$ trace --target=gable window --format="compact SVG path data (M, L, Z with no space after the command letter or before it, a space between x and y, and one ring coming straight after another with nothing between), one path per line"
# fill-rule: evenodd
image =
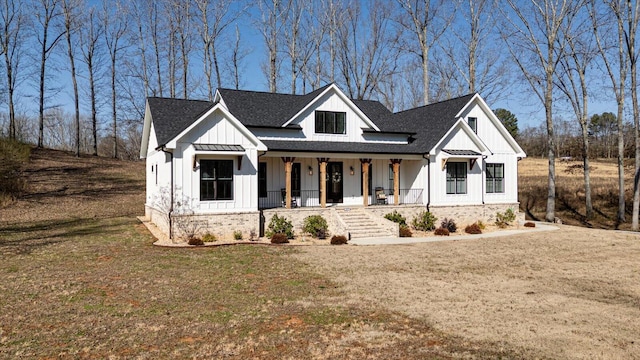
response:
M346 112L316 111L315 114L315 133L336 134L346 134Z
M200 201L213 200L233 200L233 160L200 160Z
M301 183L301 164L299 163L293 163L292 166L291 180L292 192L292 196L296 197L300 197Z
M504 193L504 164L486 164L487 167L486 172L486 193Z
M470 127L474 132L475 133L477 133L477 118L475 117L469 117L468 120L468 124Z
M467 194L467 162L447 162L446 167L446 194Z
M259 197L267 197L267 163L261 162L258 165L258 193Z

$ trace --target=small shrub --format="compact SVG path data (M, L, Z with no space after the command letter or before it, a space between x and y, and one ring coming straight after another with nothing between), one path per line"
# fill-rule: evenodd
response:
M439 228L437 228L434 233L439 236L449 236L450 234L449 230L445 228L441 227Z
M274 214L269 223L267 231L265 233L267 237L272 238L273 235L278 233L286 235L287 239L292 239L294 235L292 222L288 220L287 221L286 217L280 217L276 214Z
M215 235L209 232L206 232L202 237L202 241L207 242L213 242L217 241L217 239Z
M242 231L238 230L237 230L235 231L234 231L233 235L235 240L242 240L243 238L243 236Z
M535 223L531 222L525 222L524 225L525 227L529 227L533 228L537 225Z
M399 224L402 225L406 225L406 218L399 213L395 209L392 213L388 213L384 216L385 218L386 219Z
M474 223L465 227L465 232L469 234L480 234L483 232L478 224L479 223Z
M454 220L452 219L446 218L445 217L441 223L441 228L444 228L448 230L450 232L448 233L453 233L457 231L457 226Z
M276 244L282 244L289 243L289 241L285 233L276 233L271 236L271 243Z
M514 211L510 208L503 213L497 212L496 215L496 219L495 223L498 227L503 228L505 228L511 224L516 218Z
M326 238L326 235L328 227L327 221L320 215L311 215L304 219L303 227L303 231L310 234L314 237L323 239Z
M399 236L402 237L412 237L412 233L409 227L405 225L401 225L399 228Z
M418 216L414 217L412 221L412 225L416 230L427 231L431 231L435 229L435 223L437 219L433 214L428 211L422 211Z
M330 243L333 245L342 245L347 244L347 239L345 236L341 235L335 235L331 237Z
M196 236L191 236L193 237L189 237L188 242L189 245L201 246L205 244L204 243L202 239Z
M480 220L479 219L476 223L479 227L481 230L485 230L486 229L486 225Z

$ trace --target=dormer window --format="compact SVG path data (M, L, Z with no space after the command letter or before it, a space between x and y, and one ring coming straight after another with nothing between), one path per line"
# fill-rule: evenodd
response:
M346 112L316 111L315 114L315 133L334 134L346 134Z
M470 127L474 132L475 133L477 133L477 118L475 117L468 117L468 124Z

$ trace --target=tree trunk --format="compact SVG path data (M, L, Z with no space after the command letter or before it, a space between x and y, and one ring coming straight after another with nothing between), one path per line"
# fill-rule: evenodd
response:
M111 64L111 80L112 114L113 148L113 158L118 158L118 148L117 125L117 120L116 97L116 74L117 46L117 42L112 53Z
M555 198L556 194L555 187L555 156L554 131L552 113L552 102L553 76L554 70L547 68L546 80L545 101L546 124L548 137L548 194L545 220L549 222L555 222ZM553 59L549 59L548 64L553 64Z
M38 140L37 147L42 149L44 145L44 105L45 83L45 72L46 56L47 48L48 26L45 25L43 31L43 39L41 51L40 73L39 94L39 110L38 114L39 120L38 136Z

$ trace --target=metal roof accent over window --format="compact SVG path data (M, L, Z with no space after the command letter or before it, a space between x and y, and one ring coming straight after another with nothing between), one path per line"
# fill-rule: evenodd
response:
M481 156L482 154L472 150L456 150L458 149L451 150L443 149L442 151L450 155L457 156Z
M242 152L246 150L240 145L236 145L214 144L193 144L195 150L200 151L221 151Z

